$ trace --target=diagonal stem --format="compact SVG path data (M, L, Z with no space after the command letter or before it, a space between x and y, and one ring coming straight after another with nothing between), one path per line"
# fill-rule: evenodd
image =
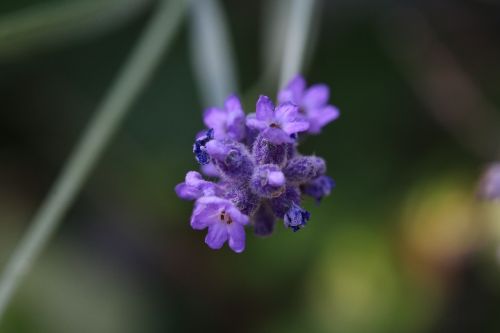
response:
M171 42L180 24L187 2L183 0L162 0L146 28L114 82L83 134L80 141L70 156L61 173L34 217L28 230L15 249L6 266L0 281L0 320L4 314L7 306L15 291L48 241L76 196L124 117L132 104L149 81L153 71L158 65Z

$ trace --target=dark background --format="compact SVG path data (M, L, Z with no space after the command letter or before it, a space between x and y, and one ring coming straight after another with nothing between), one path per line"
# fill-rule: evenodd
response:
M204 234L188 227L192 203L179 200L172 189L196 166L191 150L194 134L202 128L200 95L189 59L189 35L185 23L144 93L137 101L56 234L17 293L0 327L1 332L466 332L500 332L499 206L476 201L476 184L486 163L498 159L500 84L500 4L495 1L323 1L318 38L304 74L309 82L326 82L331 88L331 102L341 109L341 117L302 145L301 151L324 157L338 188L317 207L311 200L304 204L312 213L312 222L298 234L280 227L271 238L257 239L249 231L246 252L236 255L227 248L213 252L203 242ZM3 265L56 177L88 121L155 8L155 1L146 1L119 19L110 14L109 26L68 32L68 26L57 27L41 41L31 42L29 33L13 40L0 38L0 261ZM264 1L222 1L230 26L246 112L252 112L257 95L252 89L259 80L263 66L261 44ZM36 5L56 9L69 1L3 0L0 4L0 20ZM277 90L264 84L261 91L275 96Z

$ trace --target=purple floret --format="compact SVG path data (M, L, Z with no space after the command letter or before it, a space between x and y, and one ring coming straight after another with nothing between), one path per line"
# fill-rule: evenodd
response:
M301 155L297 149L299 143L298 134L303 132L318 133L319 129L334 118L327 104L328 94L327 86L315 85L306 90L305 81L300 77L296 77L280 94L280 103L276 106L267 96L260 96L256 104L256 112L245 117L240 101L237 97L231 96L226 100L223 108L208 108L204 114L204 124L210 128L199 133L193 146L193 151L205 175L213 177L213 181L204 180L200 173L193 171L188 172L184 182L177 185L174 189L180 198L187 200L196 200L191 219L191 225L195 230L209 229L204 242L212 249L220 249L227 240L231 249L238 253L245 249L245 226L252 226L256 235L267 236L273 232L277 219L282 219L285 226L295 232L303 228L310 219L310 214L301 207L302 195L309 195L319 201L330 193L334 186L333 180L326 175L326 163L321 157Z
M245 247L245 235L244 226L249 223L249 217L243 214L228 200L213 196L206 196L200 198L196 201L194 210L191 219L191 225L193 229L200 230L208 228L208 232L205 241L208 246L213 249L220 249L227 240L230 247L234 251L238 253L242 252Z
M307 130L309 126L308 122L300 115L297 105L289 102L282 103L275 107L272 101L266 96L261 95L256 105L256 113L247 115L246 125L250 128L263 131L269 128L279 129L275 131L269 137L274 143L279 144L287 142L294 142L290 135Z
M290 81L284 89L279 92L278 97L279 104L289 102L298 106L301 114L303 114L309 125L307 132L311 134L318 134L325 125L338 118L339 114L339 110L334 106L328 104L328 100L330 94L328 86L321 84L315 84L307 88L303 76L297 75Z

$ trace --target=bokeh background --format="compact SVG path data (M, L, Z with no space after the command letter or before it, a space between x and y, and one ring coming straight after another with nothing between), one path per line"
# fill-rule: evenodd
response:
M478 202L476 195L478 181L487 162L499 159L500 125L500 4L495 0L425 1L324 1L313 21L317 23L303 73L310 82L324 82L331 86L331 100L342 112L340 119L324 129L322 135L308 138L300 150L325 157L338 188L317 207L311 200L304 203L312 213L312 222L298 234L280 227L272 237L260 239L248 232L247 250L237 256L226 247L214 252L203 243L204 233L192 231L188 224L192 203L177 199L172 188L196 165L191 150L194 134L202 128L201 113L204 106L190 59L189 24L184 24L150 83L132 109L48 246L15 296L0 328L0 332L347 332L500 332L500 204ZM4 265L103 96L156 7L156 1L6 0L0 1L0 262ZM269 1L221 1L233 44L240 86L234 88L243 98L247 112L252 112L258 93L276 95L276 70L264 78ZM43 22L39 30L21 29L32 20ZM68 16L62 25L55 17ZM17 27L14 38L8 33Z

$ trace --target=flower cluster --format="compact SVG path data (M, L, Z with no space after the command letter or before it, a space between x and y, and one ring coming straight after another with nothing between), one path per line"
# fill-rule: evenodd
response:
M245 226L252 225L256 235L264 236L272 233L277 219L283 219L284 225L295 232L303 228L310 218L310 213L301 207L301 195L308 195L319 201L330 193L335 185L334 180L325 175L326 169L325 161L319 157L301 155L297 150L299 133L318 134L323 126L339 117L338 109L328 104L329 90L326 85L318 84L307 87L303 77L297 76L279 93L277 107L267 96L260 96L256 104L256 112L246 115L237 96L228 96L223 108L210 108L205 111L203 117L207 129L197 135L193 148L196 160L202 165L202 172L215 181L204 180L199 172L193 171L188 172L184 182L175 186L176 193L181 199L196 200L190 223L195 230L209 228L205 241L211 249L220 249L227 240L231 249L238 253L245 249Z

